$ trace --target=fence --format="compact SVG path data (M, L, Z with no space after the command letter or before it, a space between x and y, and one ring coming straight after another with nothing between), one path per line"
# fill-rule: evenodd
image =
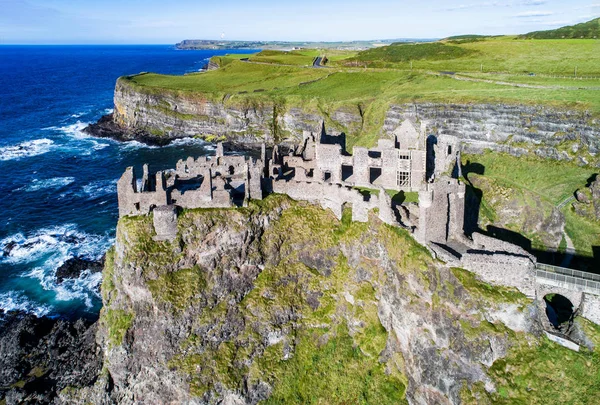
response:
M567 284L566 288L573 287L577 290L597 295L600 295L600 275L549 265L537 263L536 268L536 278L539 278L551 281L559 285Z

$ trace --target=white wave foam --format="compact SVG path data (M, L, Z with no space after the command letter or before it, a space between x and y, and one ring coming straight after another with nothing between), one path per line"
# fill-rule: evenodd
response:
M115 111L114 110L113 108L108 108L104 110L104 114L106 115L111 114Z
M52 291L56 294L55 299L63 301L76 300L82 300L88 308L93 308L94 298L99 298L99 287L101 280L101 273L92 273L88 270L83 271L78 279L65 279L60 285L56 281L56 270L69 259L75 257L84 258L90 260L99 260L110 245L114 242L113 238L107 235L88 234L77 229L76 225L67 224L60 226L41 229L26 236L20 233L7 237L0 241L0 261L13 264L18 263L30 263L37 266L21 276L37 279L45 290ZM26 307L27 312L33 312L34 308ZM17 302L14 298L12 305Z
M103 195L116 193L117 189L117 180L105 180L101 181L95 181L85 185L81 188L84 195L91 199L94 199Z
M179 138L174 140L164 147L164 148L195 145L201 146L208 150L215 150L216 146L201 139L190 137L183 138ZM138 141L133 140L122 143L121 146L124 149L153 149L160 148L160 146L152 145L148 145Z
M147 149L155 149L160 147L158 146L145 144L138 141L132 140L134 141L127 141L123 143L121 147L124 149L142 149L146 148Z
M71 115L72 118L79 118L83 116L88 113L90 112L88 111L84 111L82 112L78 112Z
M75 224L67 224L60 226L40 229L26 236L21 233L9 236L0 241L0 260L9 263L30 263L43 258L51 265L53 261L58 262L70 256L84 257L95 260L99 259L113 241L111 237L85 233L78 230Z
M53 130L59 132L78 138L85 138L90 137L84 133L83 130L85 128L89 125L89 123L83 122L78 120L77 122L73 124L60 127L56 126L44 128L48 130Z
M33 192L41 190L56 188L60 188L70 184L74 182L76 178L70 177L55 177L57 178L41 179L33 179L30 184L17 189L17 190L22 191Z
M41 305L33 303L20 293L15 291L11 291L9 292L0 294L0 309L1 309L7 312L12 311L20 311L34 314L39 317L50 314L51 307L47 305Z
M77 279L64 279L62 283L58 284L55 277L56 269L63 264L65 260L51 263L53 268L36 268L22 276L38 279L41 285L45 290L52 291L56 294L54 299L61 301L82 300L88 308L93 308L93 297L100 298L100 293L99 288L102 278L102 272L93 273L88 270L84 270Z
M59 132L75 140L83 142L82 144L74 145L74 149L79 150L81 155L91 155L93 150L101 150L111 145L105 142L101 142L82 131L91 123L87 122L77 121L76 123L64 126L55 126L46 128L44 129ZM67 149L72 149L71 147L67 146Z
M207 148L213 147L214 149L214 145L207 142L201 139L197 138L190 137L187 137L183 138L179 138L172 141L168 146L178 146L195 145L199 145L203 146Z
M54 141L45 138L30 141L26 141L16 145L0 147L0 161L4 161L23 158L24 157L30 157L35 156L49 152L54 145Z

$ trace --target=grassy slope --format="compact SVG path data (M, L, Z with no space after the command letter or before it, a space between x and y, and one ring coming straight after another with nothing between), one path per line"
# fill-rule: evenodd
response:
M528 73L532 72L550 74L573 74L576 65L580 75L593 75L600 76L600 41L592 39L564 40L520 40L514 37L507 36L457 44L451 42L428 44L393 45L362 52L348 61L358 60L374 67L390 67L409 70L411 60L415 69L442 71L469 72L480 72L482 63L484 72ZM345 64L343 59L339 64Z
M130 82L150 91L174 90L220 100L226 95L266 90L259 95L253 94L236 97L238 102L244 103L248 97L265 99L284 98L289 106L312 107L313 111L331 111L331 107L356 106L360 103L366 112L365 125L361 133L348 133L350 137L373 137L380 126L383 112L390 103L421 101L448 102L499 102L537 104L588 110L600 115L600 92L588 89L567 90L559 88L529 89L490 83L460 81L449 77L432 76L428 71L445 71L472 72L476 78L549 86L600 87L600 79L575 80L521 75L516 73L530 72L566 75L572 74L576 65L580 75L600 75L600 40L554 40L545 41L517 40L510 37L502 37L455 45L434 44L400 45L379 48L355 54L340 52L329 54L330 64L338 67L327 69L312 69L244 63L236 60L239 56L227 57L223 69L202 74L182 76L169 76L150 74L131 77ZM255 55L250 58L271 62L304 63L318 51L300 51L294 56L290 53L269 51L261 56ZM372 65L390 65L393 69L362 69L343 67L346 61L357 59L373 58ZM506 72L504 76L478 72L482 63L485 71ZM414 69L410 71L410 56L416 54L419 59L413 61ZM322 79L306 85L299 84Z
M234 60L221 69L201 74L178 76L146 74L124 79L143 91L158 92L169 90L195 97L200 97L220 101L227 95L231 96L227 102L244 105L250 102L271 102L282 99L287 107L297 106L321 115L327 115L340 108L351 108L358 113L358 105L364 113L364 125L357 129L341 128L348 134L348 146L359 144L368 146L373 144L378 136L386 112L390 104L425 101L462 103L477 102L481 103L494 102L538 104L575 109L586 109L600 115L600 92L588 90L537 89L521 88L488 83L460 81L447 77L434 76L421 72L389 69L377 70L349 69L311 69L282 66L245 63Z
M600 17L586 22L570 26L562 27L554 30L538 31L532 32L521 36L522 38L545 39L577 38L600 38Z
M463 155L463 162L479 163L485 167L484 177L492 179L499 188L506 188L512 190L526 190L536 194L541 198L544 206L535 209L548 210L557 205L566 198L570 196L577 190L585 187L589 178L598 171L598 169L577 166L569 163L552 161L534 157L515 157L505 154L489 152L481 155ZM579 254L591 256L593 252L592 247L600 245L600 223L590 221L575 214L569 204L562 209L566 219L566 232L572 240ZM486 196L484 192L482 210L486 209ZM522 232L522 230L515 227L512 231ZM486 214L482 211L481 216Z
M319 56L319 50L310 49L312 50L302 50L286 52L278 51L263 51L250 57L250 61L268 63L288 65L311 66L315 57Z

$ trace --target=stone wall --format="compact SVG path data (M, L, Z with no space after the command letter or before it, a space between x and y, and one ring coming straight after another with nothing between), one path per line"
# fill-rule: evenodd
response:
M584 297L582 307L582 311L581 315L593 322L600 325L600 297L595 295L584 293Z
M375 195L368 197L363 196L360 192L354 189L337 184L310 182L300 182L293 180L287 180L273 181L272 191L275 193L285 194L296 200L307 201L320 204L325 209L330 209L338 219L341 219L344 206L347 205L352 207L352 220L360 222L368 222L368 212L375 208L379 208L379 197Z
M427 183L425 190L419 192L419 206L420 210L419 219L419 238L424 241L440 243L445 243L455 235L463 235L465 204L464 206L465 185L454 179L446 177L439 179L433 183Z
M483 251L464 253L461 258L461 265L466 269L476 274L482 280L493 284L514 287L530 298L535 297L535 265L529 258L502 253Z

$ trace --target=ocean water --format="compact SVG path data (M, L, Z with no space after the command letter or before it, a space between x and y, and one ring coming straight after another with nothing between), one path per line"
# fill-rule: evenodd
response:
M173 167L178 159L212 153L214 146L198 140L184 139L164 148L148 147L136 142L123 143L89 136L81 132L85 126L111 111L114 85L118 76L146 71L170 74L181 74L200 70L212 56L232 51L180 51L171 46L0 46L0 310L22 310L39 315L96 318L101 304L99 290L101 275L84 272L79 279L66 281L59 285L55 281L55 270L70 257L99 259L113 242L117 218L116 181L128 165L141 170L142 163L149 163L151 171Z

